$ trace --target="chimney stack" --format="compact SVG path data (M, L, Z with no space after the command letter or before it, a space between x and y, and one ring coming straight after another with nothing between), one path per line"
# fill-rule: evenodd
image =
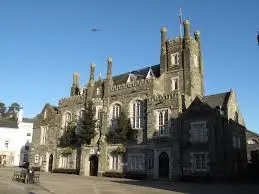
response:
M110 80L112 79L112 57L108 57L107 61L108 65L107 70L107 79Z
M80 77L79 73L75 72L73 74L73 81L70 94L71 96L78 95L79 91L79 77Z
M167 63L166 48L167 31L167 28L166 27L162 27L160 31L161 33L161 47L160 62L160 72L161 74L167 71Z

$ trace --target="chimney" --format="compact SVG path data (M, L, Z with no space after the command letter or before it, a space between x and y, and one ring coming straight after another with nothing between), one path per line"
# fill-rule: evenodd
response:
M75 72L73 74L73 86L78 86L79 84L79 73Z
M160 31L161 33L161 47L160 62L160 72L161 74L165 72L166 70L167 72L166 51L166 43L167 33L167 29L166 27L162 27Z
M75 72L73 74L73 81L70 94L72 96L77 95L79 91L79 77L80 77L79 73Z
M107 79L110 80L112 79L112 57L108 57L107 61L108 65L107 70Z

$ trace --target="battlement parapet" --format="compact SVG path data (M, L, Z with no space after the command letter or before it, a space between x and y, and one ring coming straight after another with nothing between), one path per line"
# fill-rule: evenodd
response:
M168 44L171 45L182 45L184 41L184 38L179 36L176 37L172 39L167 40ZM190 44L195 46L198 47L198 42L192 37L188 39L188 41Z
M60 99L59 101L59 105L63 105L72 103L78 101L82 101L80 100L85 99L85 96L83 95L76 95L74 96L68 97Z
M149 84L153 82L153 81L152 77L151 79L146 79L138 80L134 82L127 83L115 85L111 86L111 91L116 91L124 89L126 89L138 86Z
M178 36L172 39L167 40L168 43L171 44L182 44L184 39L183 38L183 37Z
M175 100L179 100L179 99L181 96L182 95L178 92L174 93L169 93L171 94L166 93L159 95L153 95L148 98L148 101L165 101L169 99Z

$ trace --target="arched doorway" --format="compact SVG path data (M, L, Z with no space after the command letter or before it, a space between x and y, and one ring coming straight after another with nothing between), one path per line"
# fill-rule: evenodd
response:
M159 157L159 178L163 178L168 179L169 177L169 158L167 154L168 153L162 152Z
M52 153L49 157L49 161L48 170L50 172L52 172L53 162L53 157Z
M89 159L90 163L90 176L97 176L98 170L98 156L96 155L91 155Z

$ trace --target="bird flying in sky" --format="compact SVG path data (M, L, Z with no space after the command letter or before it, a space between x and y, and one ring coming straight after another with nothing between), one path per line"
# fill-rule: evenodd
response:
M91 32L94 32L101 31L101 29L93 28L92 27Z

